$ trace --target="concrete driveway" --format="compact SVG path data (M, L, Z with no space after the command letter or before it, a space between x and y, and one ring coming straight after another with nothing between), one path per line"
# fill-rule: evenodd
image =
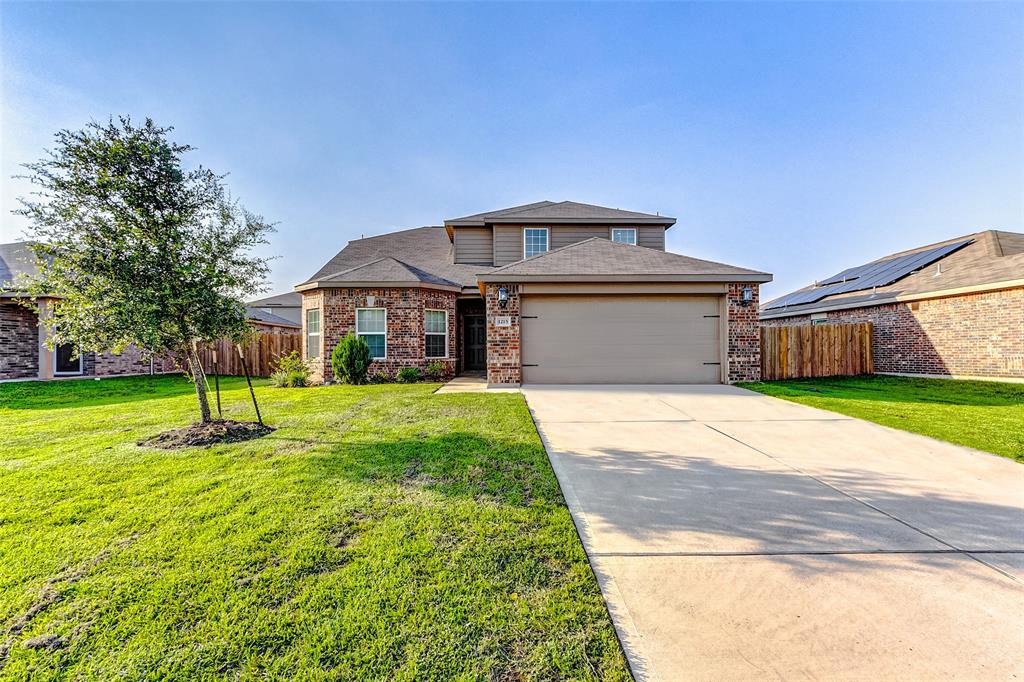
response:
M528 386L523 388L637 678L671 680L797 679L959 679L1024 679L1024 467L1009 460L727 386Z

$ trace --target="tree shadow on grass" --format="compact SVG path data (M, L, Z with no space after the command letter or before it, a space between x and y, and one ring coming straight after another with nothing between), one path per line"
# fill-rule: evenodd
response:
M101 406L167 399L194 394L195 389L190 381L182 374L168 374L155 376L103 378L99 381L87 378L83 379L52 381L13 382L0 384L0 409L23 410L54 410ZM246 386L244 378L236 377L220 377L221 391L241 390Z
M538 503L563 505L564 501L542 445L535 443L487 438L475 433L452 432L447 434L380 442L302 440L311 446L308 455L309 474L318 479L393 484L412 489L425 489L450 497L493 501L500 504L522 506ZM279 439L276 433L265 440L270 441Z

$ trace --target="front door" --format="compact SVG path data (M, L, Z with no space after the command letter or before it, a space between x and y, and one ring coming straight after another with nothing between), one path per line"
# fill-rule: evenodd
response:
M465 315L464 320L464 347L463 351L464 365L464 371L478 371L486 369L486 332L485 317L481 315Z

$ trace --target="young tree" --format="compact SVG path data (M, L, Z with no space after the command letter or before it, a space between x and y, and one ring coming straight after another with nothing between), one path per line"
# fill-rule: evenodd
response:
M29 218L40 274L25 283L31 295L58 297L53 313L53 343L75 343L82 351L121 352L131 344L154 354L171 353L183 359L194 385L202 421L210 421L211 415L196 343L226 337L241 339L248 329L242 295L261 291L268 271L267 260L250 254L251 247L265 243L272 226L231 198L222 177L205 168L184 169L181 157L194 148L170 141L171 128L157 127L149 118L139 127L124 117L101 124L94 122L79 131L62 130L56 134L56 145L41 161L24 165L31 173L25 177L41 189L22 200L21 213Z

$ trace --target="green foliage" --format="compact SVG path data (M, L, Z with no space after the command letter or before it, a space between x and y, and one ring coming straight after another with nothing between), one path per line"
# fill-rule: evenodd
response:
M271 379L274 386L291 388L307 386L310 373L310 369L297 350L279 358L272 374Z
M380 384L391 383L394 381L394 377L389 372L382 370L378 370L368 376L368 382L372 384Z
M29 619L26 627L5 629L0 640L9 651L0 668L1 680L218 680L489 680L630 679L610 619L522 396L512 394L434 395L432 385L334 386L282 392L255 381L260 401L272 405L280 436L180 452L140 448L135 442L190 420L192 386L179 377L137 377L99 381L0 383L0 516L0 624ZM235 419L251 410L244 378L222 377L224 415ZM61 638L64 649L29 649L24 642L46 633Z
M372 360L369 347L365 340L350 332L346 337L342 338L332 351L331 358L331 364L335 380L345 383L358 385L365 383L369 366Z
M415 367L404 367L399 370L397 377L399 382L404 383L414 383L420 381L422 378L422 374L419 368Z
M446 367L444 363L439 361L436 361L426 364L426 375L433 380L437 380L442 379L446 371Z
M836 412L1008 457L1024 464L1024 385L990 381L967 381L885 376L874 376L803 379L741 384L746 388L787 400Z
M192 356L193 343L228 337L241 343L248 330L242 296L261 290L268 268L266 259L249 254L253 247L264 243L272 227L232 199L220 175L201 167L185 169L182 156L193 148L170 141L171 128L157 127L149 118L141 127L124 117L104 124L94 122L79 131L63 130L56 134L56 145L42 161L26 164L28 179L40 190L30 199L21 199L21 213L31 221L30 234L40 273L17 283L33 296L56 295L60 300L54 311L52 344L72 342L84 351L119 352L132 345L153 353L174 353L188 358L194 376L199 376L198 359ZM195 382L204 418L209 417L200 380Z

